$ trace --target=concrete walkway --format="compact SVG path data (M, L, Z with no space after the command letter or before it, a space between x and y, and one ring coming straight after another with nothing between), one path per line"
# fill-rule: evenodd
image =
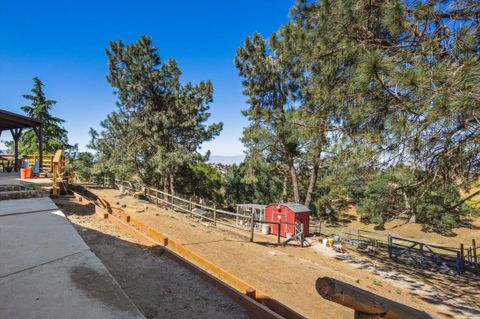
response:
M0 319L26 318L67 318L71 319L106 318L144 318L98 258L94 255L64 215L49 198L37 198L0 201Z

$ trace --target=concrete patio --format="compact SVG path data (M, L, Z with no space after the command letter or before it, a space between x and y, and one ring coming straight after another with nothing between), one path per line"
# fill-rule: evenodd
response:
M33 186L37 186L42 187L51 186L52 182L50 178L41 178L21 179L20 177L20 173L18 172L9 172L11 173L4 172L0 172L0 185L16 185Z
M0 318L8 319L19 318L134 318L144 318L102 263L91 251L64 215L48 197L0 201Z

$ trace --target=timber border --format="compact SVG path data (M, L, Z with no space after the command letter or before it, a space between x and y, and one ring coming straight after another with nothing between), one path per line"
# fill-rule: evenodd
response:
M299 319L306 318L283 304L267 295L241 279L201 256L174 240L169 238L163 234L126 213L122 210L117 208L112 208L105 202L107 210L99 206L94 202L95 198L102 202L99 198L84 187L80 185L75 185L73 192L74 196L80 201L84 201L94 209L96 214L114 224L134 237L143 245L154 248L162 249L166 256L191 271L216 288L244 308L249 315L253 318L279 319L286 318Z

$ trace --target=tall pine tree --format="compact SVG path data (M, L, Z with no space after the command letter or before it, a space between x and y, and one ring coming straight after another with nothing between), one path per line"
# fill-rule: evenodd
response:
M109 71L107 78L118 97L118 110L109 115L102 123L103 131L99 133L92 130L91 147L97 150L98 164L114 173L128 177L135 176L148 185L162 186L166 192L175 192L174 181L179 168L204 158L198 152L201 143L212 139L219 134L222 128L222 123L204 124L210 116L208 109L213 97L213 87L211 81L201 82L196 86L190 83L182 84L180 80L181 72L174 59L162 62L156 47L152 45L150 37L142 36L137 42L125 46L122 41L112 42L106 53L108 57Z
M28 116L43 122L43 134L44 142L43 146L44 152L53 154L57 149L69 148L67 132L62 125L65 121L62 119L51 115L52 108L57 102L53 100L47 99L43 90L44 83L37 77L33 78L34 84L30 94L22 95L26 100L31 101L29 105L22 106L21 108L26 114ZM30 129L23 133L19 142L19 149L21 153L30 154L38 153L38 139L34 131Z

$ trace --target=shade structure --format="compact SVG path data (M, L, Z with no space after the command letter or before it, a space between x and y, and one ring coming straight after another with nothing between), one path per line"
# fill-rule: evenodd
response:
M21 136L23 129L32 128L35 132L37 136L39 143L39 168L43 167L43 128L42 121L4 110L0 108L0 135L5 131L10 131L15 145L15 170L19 170L18 151L18 142Z

